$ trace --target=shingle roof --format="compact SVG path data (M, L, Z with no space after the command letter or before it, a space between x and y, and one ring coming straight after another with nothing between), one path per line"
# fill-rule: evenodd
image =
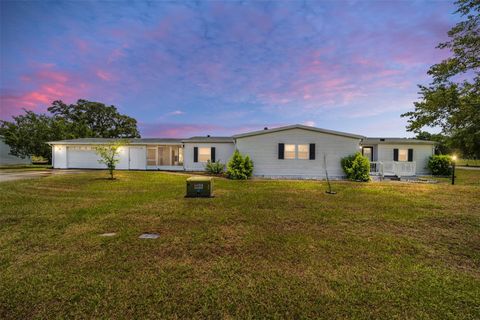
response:
M367 137L366 139L362 140L362 145L371 144L423 144L432 145L437 143L437 142L426 140L422 140L411 138L392 138L384 137L386 138L376 137Z
M359 139L362 139L366 137L360 135L343 132L314 127L310 126L307 126L299 124L294 124L296 125L292 125L268 129L260 130L247 133L239 134L232 136L235 138L240 138L258 135L271 133L281 131L293 129L302 129L312 131L329 134L347 137Z

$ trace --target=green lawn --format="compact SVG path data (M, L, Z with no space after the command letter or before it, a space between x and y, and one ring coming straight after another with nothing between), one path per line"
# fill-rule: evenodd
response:
M464 159L460 159L457 161L457 165L462 166L471 166L480 167L480 160Z
M458 170L458 185L450 186L447 181L436 184L334 182L335 195L325 195L326 183L311 181L251 181L243 182L215 179L215 198L205 199L184 198L186 175L155 172L119 172L117 181L105 181L106 172L51 176L39 179L0 183L0 319L59 318L216 318L417 319L480 319L480 171ZM157 232L162 236L155 240L137 239L142 232ZM99 237L103 232L118 232L115 237Z

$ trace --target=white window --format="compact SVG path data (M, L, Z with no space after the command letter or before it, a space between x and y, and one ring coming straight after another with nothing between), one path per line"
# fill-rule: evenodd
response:
M308 160L309 158L309 145L305 144L301 144L297 146L298 148L297 158L300 159L304 159Z
M408 161L408 150L406 149L399 149L398 160L399 161Z
M296 157L295 153L295 149L296 145L292 144L285 144L284 155L284 159L295 159Z
M201 162L206 162L210 160L211 160L211 148L207 147L201 147L199 148L198 149L198 161Z

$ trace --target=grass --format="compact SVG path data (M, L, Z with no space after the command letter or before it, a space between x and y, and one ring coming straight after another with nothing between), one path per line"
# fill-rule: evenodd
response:
M335 195L325 195L326 183L311 181L232 181L215 178L215 199L184 199L186 175L155 172L119 172L116 181L105 180L106 172L94 171L83 174L51 176L39 179L0 183L0 319L38 318L224 318L409 319L479 319L480 313L480 171L458 170L458 185L450 186L447 181L433 184L334 182ZM142 232L157 232L162 236L154 241L137 239ZM118 232L115 237L99 237L103 232Z
M462 166L467 166L480 167L480 159L475 160L471 159L460 159L457 161L457 165Z

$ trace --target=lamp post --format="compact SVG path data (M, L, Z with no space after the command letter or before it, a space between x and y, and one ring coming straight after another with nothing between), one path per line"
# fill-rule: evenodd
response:
M456 159L457 159L456 155L453 155L452 158L452 185L456 184L455 183L455 169Z

